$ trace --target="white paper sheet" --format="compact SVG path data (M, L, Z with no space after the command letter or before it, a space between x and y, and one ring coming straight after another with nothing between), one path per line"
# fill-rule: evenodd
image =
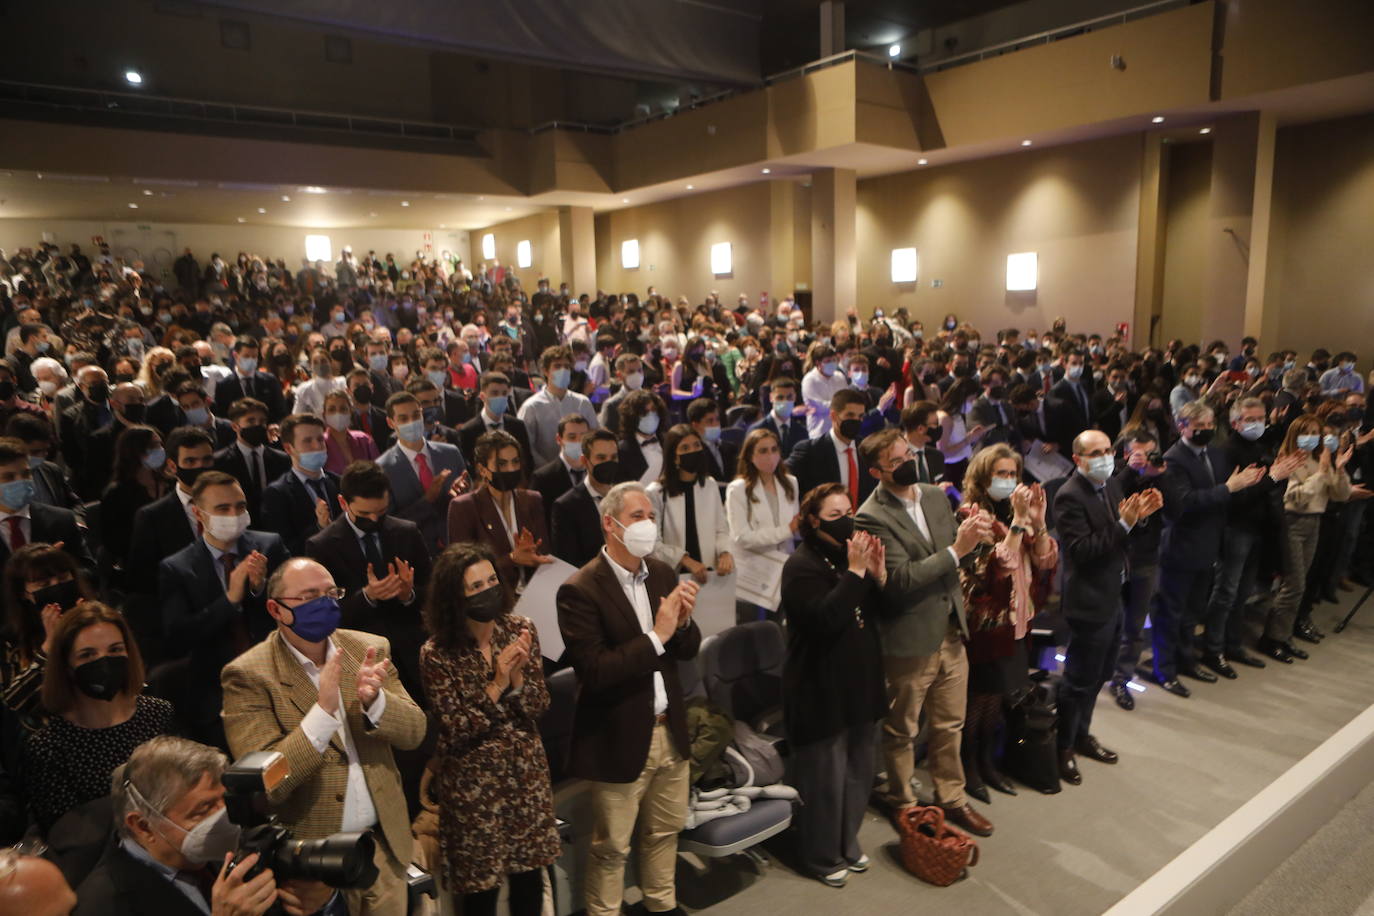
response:
M702 634L703 638L720 632L736 625L735 614L736 578L734 573L722 577L711 570L707 583L700 588L696 600L693 617ZM681 575L682 580L690 579L691 575Z
M747 602L773 610L777 610L780 603L780 583L783 566L788 556L780 551L774 551L768 554L751 554L747 564L738 565L736 569L736 596L738 600Z
M556 558L553 562L539 567L526 585L514 609L515 613L529 618L536 625L542 656L556 661L565 649L558 623L556 596L558 589L577 571L577 567Z
M1031 443L1029 450L1024 457L1025 471L1042 483L1062 477L1072 472L1074 465L1071 460L1057 452L1043 452L1043 442L1037 439Z

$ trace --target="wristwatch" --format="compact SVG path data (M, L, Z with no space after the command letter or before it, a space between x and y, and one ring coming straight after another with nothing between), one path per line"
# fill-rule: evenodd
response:
M1025 527L1017 525L1012 525L1009 529L1010 533L1025 535L1031 534L1031 530Z

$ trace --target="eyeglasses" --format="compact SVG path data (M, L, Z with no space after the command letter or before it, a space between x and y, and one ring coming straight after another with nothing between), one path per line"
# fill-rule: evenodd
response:
M337 600L341 600L347 595L347 589L340 587L333 587L322 592L309 594L298 596L279 596L272 599L280 602L284 600L301 601L308 601L317 599L323 597L329 597Z

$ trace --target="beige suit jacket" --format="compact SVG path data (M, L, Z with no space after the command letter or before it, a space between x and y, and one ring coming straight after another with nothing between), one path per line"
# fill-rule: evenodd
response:
M318 698L318 691L279 633L273 633L222 669L223 719L229 745L235 759L251 751L271 750L281 752L289 761L290 775L268 798L280 820L302 839L318 838L341 830L348 765L341 732L336 732L323 754L316 751L300 724ZM426 717L406 693L391 664L383 688L387 695L383 716L375 728L363 716L356 689L358 671L368 648L375 647L378 659L390 656L387 639L363 632L341 629L331 636L341 654L341 687L348 728L364 772L385 840L402 865L412 862L412 836L400 779L391 748L411 749L420 745L426 730Z

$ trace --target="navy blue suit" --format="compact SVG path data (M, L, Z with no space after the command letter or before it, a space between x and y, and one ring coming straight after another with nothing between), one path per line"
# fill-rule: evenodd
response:
M323 472L317 482L326 495L319 497L301 481L293 469L283 474L266 487L262 495L261 508L258 525L261 529L279 534L292 556L304 554L306 540L320 531L316 513L316 498L323 498L328 506L331 520L339 515L339 477L331 472Z
M797 479L800 493L804 495L819 485L830 482L842 482L838 457L830 433L814 439L808 439L798 444L786 461L787 467ZM878 481L868 472L868 467L860 452L856 440L854 453L858 479L858 505L862 505L875 488Z
M746 431L751 432L756 429L763 428L768 429L778 436L780 441L780 450L784 461L789 457L794 447L799 443L805 441L809 438L805 421L802 417L792 416L785 429L780 428L776 415L770 411L765 416L749 425Z

